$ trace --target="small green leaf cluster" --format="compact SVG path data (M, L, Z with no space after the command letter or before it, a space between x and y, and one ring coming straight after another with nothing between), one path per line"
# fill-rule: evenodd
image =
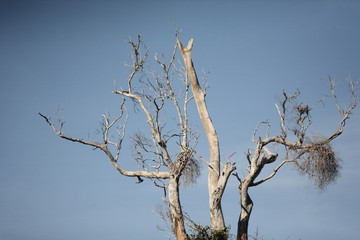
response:
M211 231L211 227L209 226L201 226L200 225L196 226L197 230L193 231L193 233L189 235L188 236L188 240L228 240L230 237L229 230L230 232L230 225L229 227L225 227L223 230L217 231Z

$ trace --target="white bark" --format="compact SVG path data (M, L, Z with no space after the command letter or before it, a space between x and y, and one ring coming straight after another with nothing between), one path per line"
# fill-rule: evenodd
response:
M335 100L335 104L342 117L339 123L338 129L328 137L320 139L316 141L303 141L307 135L307 131L312 122L310 118L310 111L314 108L302 103L295 105L294 116L287 117L288 107L288 103L297 99L300 94L299 90L289 97L283 90L283 99L280 106L276 105L277 110L280 118L281 132L281 136L276 136L270 137L269 134L270 123L266 122L260 122L256 127L252 139L256 146L252 153L247 155L249 164L248 169L248 174L242 181L237 175L239 182L239 191L241 199L241 212L239 218L238 227L237 240L248 240L248 225L253 203L248 192L249 187L253 187L261 184L269 180L274 177L281 167L287 163L294 163L302 170L318 180L317 187L321 189L335 179L338 165L329 161L324 164L316 164L312 167L308 167L310 171L301 168L301 161L306 161L309 157L316 160L320 159L331 159L331 156L320 154L328 154L322 150L318 152L319 156L312 157L317 154L316 149L322 149L329 150L330 155L333 154L328 144L342 133L346 121L357 104L357 97L356 92L358 82L349 81L350 86L351 100L346 109L340 109L334 90L334 83L330 80L330 90ZM256 182L255 181L264 167L275 162L279 155L272 153L267 146L273 143L281 144L285 149L285 158L276 166L271 174ZM291 142L289 139L289 129L286 125L288 119L295 120L295 127L290 130L296 140ZM268 124L264 138L256 137L260 124ZM318 171L315 167L324 166ZM331 165L327 170L326 165Z
M184 62L185 63L186 71L189 77L193 94L197 107L199 115L206 133L209 144L210 158L208 169L208 183L210 212L211 226L213 231L219 231L225 229L225 224L221 206L221 200L228 178L233 170L235 169L235 166L230 164L226 164L220 176L220 151L218 137L214 126L209 115L205 99L205 94L200 87L191 56L193 43L193 39L190 40L186 48L184 48L181 42L177 39L178 46Z
M60 122L61 126L58 130L50 121L50 118L39 113L51 127L58 136L69 141L81 143L103 151L109 159L118 172L125 176L138 178L138 183L142 182L141 177L151 179L157 187L163 188L168 198L167 202L169 205L171 213L171 220L176 239L181 240L187 239L184 223L184 219L181 207L179 193L179 181L189 161L194 161L193 156L193 151L196 144L196 137L188 126L187 105L191 99L189 96L189 84L187 80L183 82L185 86L184 100L179 100L171 85L172 81L169 72L173 64L177 47L175 45L173 55L167 67L164 62L160 62L155 55L155 59L160 65L164 72L164 76L160 77L152 72L153 82L144 82L140 78L138 82L134 82L134 77L138 71L142 71L147 58L147 49L143 56L140 50L143 45L139 35L138 40L135 44L131 38L129 42L133 52L131 66L132 70L127 80L127 90L116 90L112 93L118 94L123 96L123 101L121 105L121 113L115 120L111 121L104 115L102 116L104 121L101 126L101 130L103 134L103 138L101 142L96 142L88 141L63 135L62 130L63 122ZM130 171L123 169L120 165L118 160L122 142L124 138L127 119L127 115L122 126L113 127L123 117L125 98L129 98L135 101L145 115L151 135L151 137L146 137L139 134L133 138L135 144L134 149L136 154L135 159L138 163L139 169L135 171ZM165 105L165 101L170 101L175 108L178 118L179 124L179 128L172 134L162 132L163 129L159 119L161 111ZM181 137L180 149L178 153L170 154L167 145L173 137ZM118 138L118 142L112 142L108 137L113 135L110 130L117 133ZM184 103L182 113L179 104ZM167 168L169 171L159 171ZM162 179L168 179L168 182L162 181ZM172 156L176 156L176 159L172 160ZM142 86L146 90L141 89ZM113 150L115 146L115 154Z
M122 168L118 163L117 159L109 150L107 144L109 144L108 142L106 143L99 143L87 141L80 139L67 136L62 134L61 130L56 129L54 125L51 123L49 118L40 113L39 114L40 116L44 118L47 123L51 126L55 133L57 135L60 137L70 141L79 143L97 148L102 150L108 157L113 165L118 171L120 173L125 176L132 177L158 178L163 179L167 179L171 176L169 172L151 172L136 170L138 171L129 171ZM106 139L108 135L104 135L104 139ZM119 148L121 147L120 145Z
M180 202L179 191L179 177L174 176L172 175L169 182L168 186L169 196L169 203L171 215L171 219L174 232L177 240L185 240L188 238L187 237L184 224L184 219Z
M151 93L141 90L137 92L137 83L132 82L135 74L142 70L147 58L147 49L143 56L139 50L143 43L138 35L138 42L129 41L133 52L132 71L127 80L128 90L117 90L113 92L136 101L145 115L151 134L151 138L138 138L139 150L135 148L139 156L136 160L140 162L139 168L143 170L130 171L123 169L118 162L119 155L125 132L127 116L122 126L117 129L118 137L118 142L111 142L108 137L110 129L122 118L124 111L123 106L125 99L121 106L121 114L112 122L103 114L104 122L102 126L103 139L101 143L88 141L63 135L62 131L63 121L58 129L50 122L50 118L38 113L51 127L58 136L69 141L76 142L101 150L105 153L119 173L125 176L138 178L141 183L142 177L151 179L156 185L168 190L168 202L171 214L171 219L176 239L181 240L187 240L179 194L179 179L186 170L193 170L187 167L189 162L193 161L193 154L197 154L193 146L188 146L197 140L188 125L187 105L191 99L195 99L199 116L202 122L209 143L210 161L203 160L208 164L208 182L210 217L212 231L222 231L226 227L221 207L221 200L229 177L236 167L228 161L221 170L220 163L220 152L218 136L207 109L205 97L206 88L201 90L191 56L193 44L193 39L190 40L186 49L177 38L177 45L184 61L187 77L183 81L185 85L185 98L180 102L171 85L172 80L169 76L169 71L175 59L176 45L168 67L155 56L156 61L164 71L164 76L152 75L155 79L154 83L138 81ZM289 97L283 90L284 98L280 106L276 105L280 119L281 135L269 137L270 122L260 122L255 129L252 140L256 144L256 148L246 156L249 163L247 176L242 180L238 177L241 200L241 213L239 218L237 240L248 240L248 225L253 203L248 192L249 188L263 183L274 177L280 168L288 162L293 162L302 170L310 175L329 175L326 171L333 175L329 177L319 177L320 184L324 184L335 179L338 167L334 153L329 145L330 142L342 134L346 121L357 104L357 88L359 81L354 82L349 80L351 95L351 100L347 108L342 109L339 105L335 92L335 82L329 78L330 90L334 98L336 107L342 116L337 130L328 137L315 141L305 141L306 133L311 124L309 112L314 108L302 103L295 106L295 127L290 129L287 125L287 103L296 99L300 95L299 91ZM177 112L179 130L173 134L163 134L159 118L160 112L169 98ZM275 167L272 173L261 180L255 181L264 167L273 163L277 160L279 154L270 152L269 147L273 142L284 146L286 154L282 162ZM333 166L313 168L306 165L302 167L298 161L319 161L319 159L334 160ZM180 153L170 154L167 145L170 139L175 136L180 137ZM268 124L265 137L255 139L260 124ZM295 137L297 141L289 141L288 130ZM143 157L141 150L152 156L149 158ZM189 97L189 84L193 93L193 97ZM115 154L108 150L115 147ZM161 180L168 179L168 185ZM171 157L176 155L177 159L172 160ZM183 102L183 111L179 106ZM159 171L167 167L168 171ZM322 165L330 165L328 161ZM320 153L320 158L316 155ZM154 161L156 166L152 165ZM158 185L159 181L162 185Z

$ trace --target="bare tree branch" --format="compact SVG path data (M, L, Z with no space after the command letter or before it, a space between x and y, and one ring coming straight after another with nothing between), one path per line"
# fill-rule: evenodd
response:
M162 172L152 173L144 171L127 171L120 167L112 154L108 148L108 143L102 142L104 143L99 143L87 141L80 139L71 137L64 135L58 130L56 128L50 121L50 118L47 117L40 113L39 114L40 116L45 119L45 120L53 129L56 135L60 137L73 142L77 142L82 144L94 147L102 150L109 158L116 169L123 175L131 177L136 177L140 176L150 178L161 178L165 179L170 177L168 176L170 176L168 172Z

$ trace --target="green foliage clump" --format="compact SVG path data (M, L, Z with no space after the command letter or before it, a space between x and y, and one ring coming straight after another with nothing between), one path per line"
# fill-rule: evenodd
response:
M225 227L223 230L217 231L211 231L211 227L209 226L205 226L197 225L196 228L196 232L195 230L192 234L188 235L188 240L228 240L230 237L229 231L230 229L230 225L229 227Z

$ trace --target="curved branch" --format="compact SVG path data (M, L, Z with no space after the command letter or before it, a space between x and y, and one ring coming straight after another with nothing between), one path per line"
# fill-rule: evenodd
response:
M60 130L57 130L55 126L50 122L50 118L43 115L43 114L39 113L40 116L45 119L45 120L53 129L56 135L60 137L70 141L79 143L97 148L101 149L108 157L113 165L122 175L132 177L139 177L154 178L158 178L165 179L170 178L170 173L168 172L157 172L135 171L128 171L121 168L112 154L108 148L106 143L101 144L99 143L87 141L80 139L67 136L62 134Z
M289 162L293 162L295 160L283 160L273 171L270 175L263 179L255 183L250 184L249 186L251 187L256 186L262 183L263 183L268 180L275 176L275 175L278 171L285 163Z

